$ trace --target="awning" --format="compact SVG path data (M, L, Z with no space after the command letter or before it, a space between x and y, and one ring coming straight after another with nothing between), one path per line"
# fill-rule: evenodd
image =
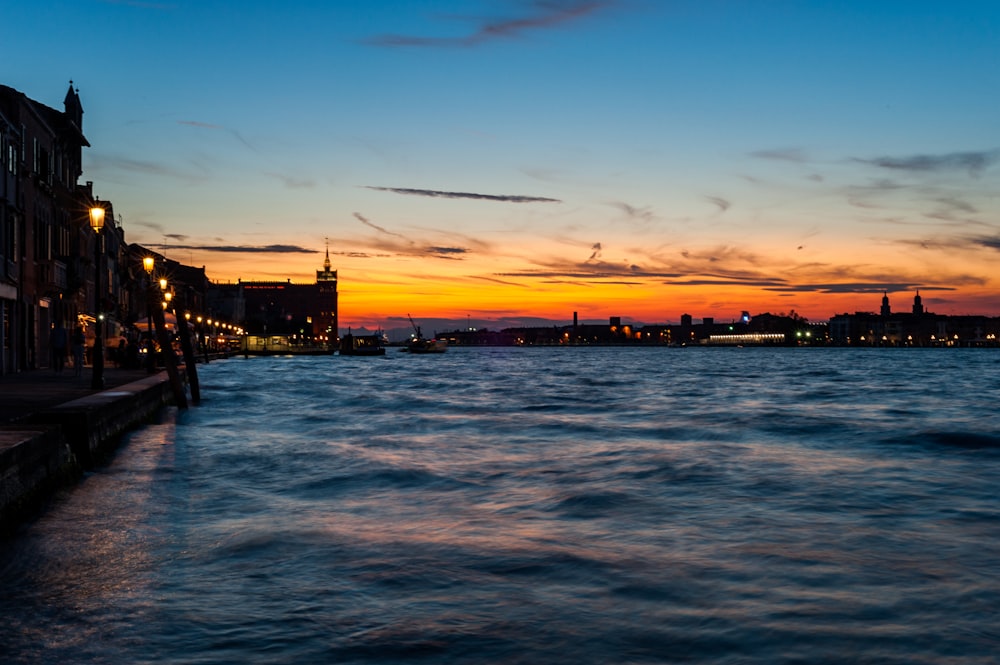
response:
M168 312L164 312L165 326L168 329L175 329L177 323L176 316L172 313ZM148 318L144 318L137 321L133 324L135 328L141 331L146 331L149 327ZM155 322L152 327L155 331Z

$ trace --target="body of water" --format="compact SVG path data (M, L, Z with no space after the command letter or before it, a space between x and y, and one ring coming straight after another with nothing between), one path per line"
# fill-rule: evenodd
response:
M1000 661L1000 355L990 350L882 349L455 348L437 357L390 353L385 358L236 358L199 367L204 403L129 434L114 461L59 497L46 515L0 544L0 659L5 663L761 663L986 664Z

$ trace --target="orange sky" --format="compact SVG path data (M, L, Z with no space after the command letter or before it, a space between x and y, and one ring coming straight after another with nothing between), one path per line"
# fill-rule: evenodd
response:
M764 258L764 254L718 248L710 258L680 249L646 268L622 261L607 261L605 256L574 263L551 258L560 243L539 243L539 252L525 246L521 258L488 255L458 259L421 255L369 256L376 241L362 238L337 243L351 243L352 251L336 250L331 239L331 263L339 273L341 323L345 327L377 327L390 317L401 317L408 313L421 318L475 319L481 321L526 317L571 321L574 311L584 320L605 320L612 316L643 323L676 323L685 312L698 319L709 316L719 321L737 320L744 309L752 314L795 312L817 322L842 312L877 311L885 288L895 311L909 311L918 288L928 311L945 314L997 314L996 284L975 275L988 273L990 258L986 252L966 252L964 269L949 270L874 248L867 263L846 265L825 256L823 248L797 250L793 256L807 254L805 259ZM299 283L311 283L322 264L323 252L297 255L294 261L283 255L259 257L204 255L208 273L213 280L291 279ZM833 249L833 256L849 256L850 249Z

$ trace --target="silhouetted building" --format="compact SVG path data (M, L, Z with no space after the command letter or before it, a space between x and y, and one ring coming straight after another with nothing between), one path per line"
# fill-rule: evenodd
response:
M122 237L109 202L100 202L107 212L100 259L95 266L95 235L89 226L88 209L96 203L89 187L77 185L82 172L82 147L90 146L82 132L83 108L71 81L61 111L48 107L7 86L0 85L0 374L47 366L49 329L58 322L68 326L95 319L95 301L116 316L120 285L116 278ZM103 275L101 295L93 292L95 270Z
M239 281L234 284L213 284L209 287L208 306L218 316L240 322L248 334L260 337L281 336L291 339L302 339L309 343L336 345L338 338L338 290L337 271L332 270L328 247L323 269L316 272L316 282L312 284L294 284L290 281Z
M932 314L925 309L918 291L914 297L911 313L892 313L887 292L883 296L880 314L865 312L836 315L830 319L829 333L832 342L839 345L866 346L997 346L997 336L1000 331L1000 319L982 316L955 316Z

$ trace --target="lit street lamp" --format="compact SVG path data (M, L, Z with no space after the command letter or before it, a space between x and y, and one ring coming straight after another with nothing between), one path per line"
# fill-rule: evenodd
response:
M152 284L152 275L155 264L155 259L152 255L142 258L143 267L147 274L146 294L147 316L147 335L146 346L147 354L146 359L147 371L152 374L155 370L155 363L153 337L152 310L151 304Z
M102 257L101 246L102 237L101 233L104 225L105 211L103 207L94 206L89 209L90 224L95 233L95 249L94 254L95 268L95 339L93 353L93 360L92 389L98 390L104 388L104 350L102 305L100 276L102 271L101 262Z

